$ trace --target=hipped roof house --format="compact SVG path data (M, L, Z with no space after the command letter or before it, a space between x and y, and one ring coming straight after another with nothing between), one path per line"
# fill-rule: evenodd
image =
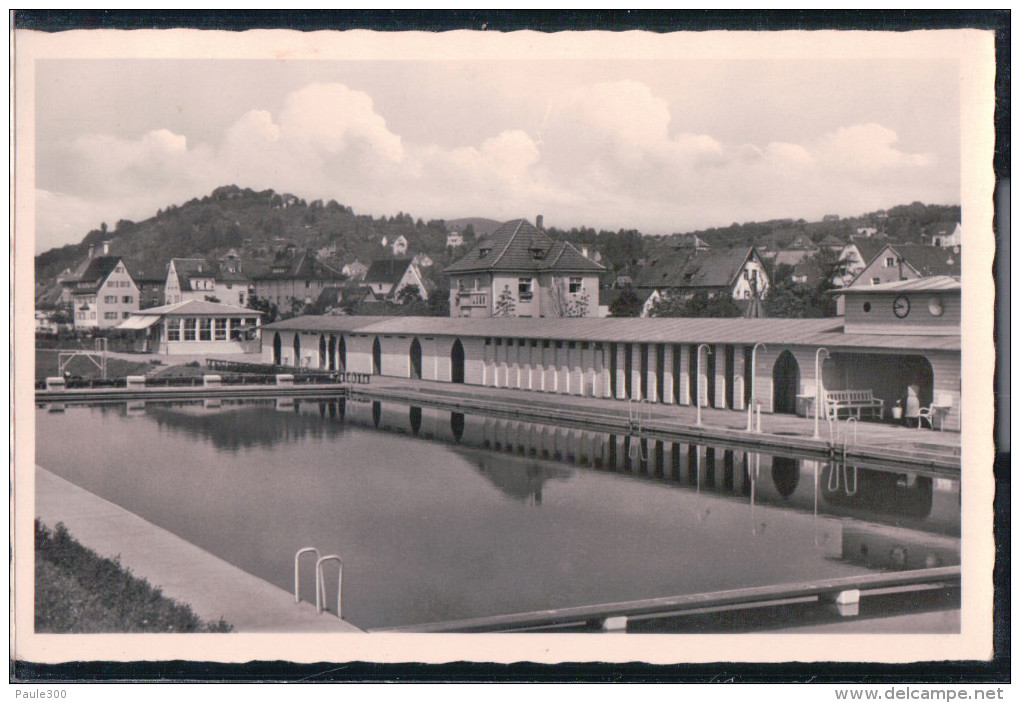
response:
M477 240L474 247L461 259L446 268L443 273L450 274L485 272L528 273L573 273L602 274L606 268L586 257L569 242L553 240L525 219L517 219L505 223L490 234Z

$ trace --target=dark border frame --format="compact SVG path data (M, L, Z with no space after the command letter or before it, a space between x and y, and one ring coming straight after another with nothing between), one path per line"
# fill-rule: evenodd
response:
M291 681L446 682L620 682L864 683L868 684L1009 682L1010 678L1010 605L1009 269L1010 85L1010 10L809 10L805 11L725 10L680 11L570 10L563 11L435 10L282 11L90 10L12 10L9 16L9 28L53 32L77 29L159 29L182 28L235 31L278 28L304 31L358 29L382 31L448 31L462 29L489 31L641 30L654 32L728 30L760 31L801 30L870 30L893 31L970 28L994 31L996 62L995 146L993 164L997 184L995 222L997 248L993 270L997 291L995 311L996 373L994 534L996 547L993 639L994 657L989 661L924 662L901 665L839 662L762 664L734 663L655 665L640 663L487 664L462 662L438 665L358 662L299 664L275 660L234 664L203 662L73 662L55 665L9 660L10 683L55 682L287 682Z

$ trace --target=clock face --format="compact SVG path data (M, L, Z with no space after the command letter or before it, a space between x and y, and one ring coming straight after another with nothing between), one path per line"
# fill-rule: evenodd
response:
M910 303L908 298L904 296L898 296L893 303L893 310L895 315L899 318L904 318L910 313Z
M944 310L942 302L940 298L936 297L931 297L928 302L928 308L930 313L934 316L941 316Z

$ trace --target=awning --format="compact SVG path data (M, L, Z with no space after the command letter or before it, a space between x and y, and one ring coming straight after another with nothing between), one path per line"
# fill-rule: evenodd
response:
M161 319L161 316L151 315L139 315L132 316L122 322L116 329L133 330L145 329L150 327Z

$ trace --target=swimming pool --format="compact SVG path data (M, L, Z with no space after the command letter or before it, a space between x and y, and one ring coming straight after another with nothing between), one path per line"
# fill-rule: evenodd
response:
M845 518L867 525L896 525L923 533L959 534L959 481L871 471L852 471L788 457L774 457L728 448L665 443L390 403L284 400L105 404L36 409L37 464L284 589L292 589L294 551L307 545L344 556L344 617L364 629L870 573L863 563L842 558Z

